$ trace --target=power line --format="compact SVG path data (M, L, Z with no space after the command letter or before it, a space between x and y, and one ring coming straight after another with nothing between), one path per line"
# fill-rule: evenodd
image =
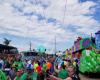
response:
M65 18L67 6L67 0L65 0L64 12L63 19L62 18L62 23L66 22L65 21Z

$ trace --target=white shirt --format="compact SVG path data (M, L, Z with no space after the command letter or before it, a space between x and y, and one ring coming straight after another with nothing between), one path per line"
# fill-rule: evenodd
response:
M1 58L0 60L0 64L2 64L2 68L3 70L4 62Z

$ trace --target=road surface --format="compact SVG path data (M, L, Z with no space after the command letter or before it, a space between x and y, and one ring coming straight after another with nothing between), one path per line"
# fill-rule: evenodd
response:
M85 76L81 74L79 75L81 79L82 80L100 80L100 78L90 78L87 76Z

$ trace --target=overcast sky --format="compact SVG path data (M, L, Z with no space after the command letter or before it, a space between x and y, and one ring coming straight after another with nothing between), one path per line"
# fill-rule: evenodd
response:
M11 43L10 45L14 45L14 46L18 47L19 50L28 50L29 48L29 43L31 40L32 44L32 48L36 48L39 45L44 45L47 49L51 49L54 48L55 37L56 35L57 46L57 50L64 50L67 48L68 48L72 47L74 40L78 37L76 36L88 37L92 34L91 33L93 34L99 30L100 30L100 0L0 0L0 43L4 42L3 41L3 38L7 38L13 41Z

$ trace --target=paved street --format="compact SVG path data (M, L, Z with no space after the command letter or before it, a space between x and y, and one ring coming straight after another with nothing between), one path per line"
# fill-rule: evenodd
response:
M90 78L87 76L81 75L80 73L80 76L81 80L100 80L100 78Z

